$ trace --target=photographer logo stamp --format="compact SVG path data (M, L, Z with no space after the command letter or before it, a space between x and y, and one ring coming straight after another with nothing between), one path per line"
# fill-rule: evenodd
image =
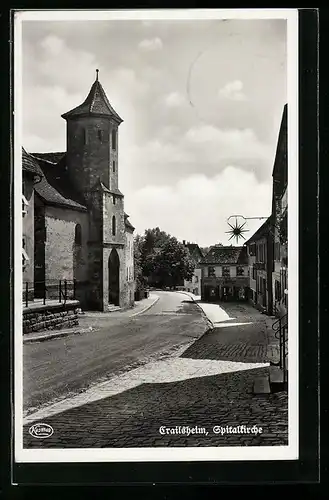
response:
M36 438L40 439L44 439L50 437L53 433L54 432L53 428L49 425L45 423L36 423L38 424L33 424L29 429L29 431L30 435Z

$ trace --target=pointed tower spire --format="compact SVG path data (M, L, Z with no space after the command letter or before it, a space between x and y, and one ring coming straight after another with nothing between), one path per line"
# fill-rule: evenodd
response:
M86 115L106 116L113 119L118 125L123 122L122 118L119 116L110 103L100 82L98 78L99 71L100 70L96 69L96 79L91 88L89 93L84 102L75 108L62 115L63 119L76 118L79 116Z

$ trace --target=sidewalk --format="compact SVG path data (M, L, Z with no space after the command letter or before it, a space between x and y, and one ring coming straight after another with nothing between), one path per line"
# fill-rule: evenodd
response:
M46 330L28 333L23 335L23 343L25 344L35 342L41 342L58 338L87 333L97 329L101 325L99 320L104 320L126 318L134 317L144 312L154 305L159 300L159 296L155 294L150 294L149 297L136 302L134 306L130 309L112 312L93 312L91 311L79 313L79 325L68 329L58 330Z

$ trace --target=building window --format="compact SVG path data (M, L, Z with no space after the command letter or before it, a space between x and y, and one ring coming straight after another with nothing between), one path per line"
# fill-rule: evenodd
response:
M26 264L28 260L29 262L29 258L26 252L25 247L26 244L25 237L23 237L22 242L22 264L23 272L26 268Z
M230 267L228 266L223 266L222 269L222 276L227 277L231 276L230 275Z
M244 267L242 266L237 266L237 276L244 276Z
M280 261L280 242L275 242L274 249L274 260L279 261Z
M113 173L115 173L116 169L116 163L117 162L113 161Z
M256 269L255 266L252 266L252 277L255 281L257 277Z
M103 131L99 129L98 130L98 138L100 142L103 142Z
M117 134L116 129L112 129L112 134L111 132L112 138L112 149L115 150L117 149Z
M251 256L255 256L256 252L256 246L254 243L250 245L249 250L249 255Z
M117 197L113 196L113 205L117 204L116 203L116 198Z
M29 206L29 204L27 200L24 195L23 193L22 195L22 212L23 218L27 213L27 206Z
M116 221L115 216L112 216L112 235L115 236L116 234Z
M208 267L208 277L216 277L215 270L215 268L213 267Z
M195 279L195 283L198 283L198 277L196 274Z
M81 246L82 242L82 235L81 226L80 224L76 224L75 229L75 245Z
M87 129L84 128L83 131L83 141L84 145L88 144L88 136Z

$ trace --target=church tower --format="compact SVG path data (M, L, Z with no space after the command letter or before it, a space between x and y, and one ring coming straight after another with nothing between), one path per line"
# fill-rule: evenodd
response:
M123 121L111 105L98 78L98 70L96 70L96 79L92 86L88 95L83 103L61 116L67 121L67 147L66 162L68 173L75 188L84 197L89 213L89 228L88 251L89 281L88 281L90 304L95 308L105 311L114 306L125 306L127 292L125 280L125 228L124 197L118 186L118 127Z
M67 166L72 180L77 189L84 192L88 192L100 181L107 189L114 191L118 189L118 127L123 121L111 105L98 78L98 70L96 70L96 78L84 103L61 116L67 121Z

